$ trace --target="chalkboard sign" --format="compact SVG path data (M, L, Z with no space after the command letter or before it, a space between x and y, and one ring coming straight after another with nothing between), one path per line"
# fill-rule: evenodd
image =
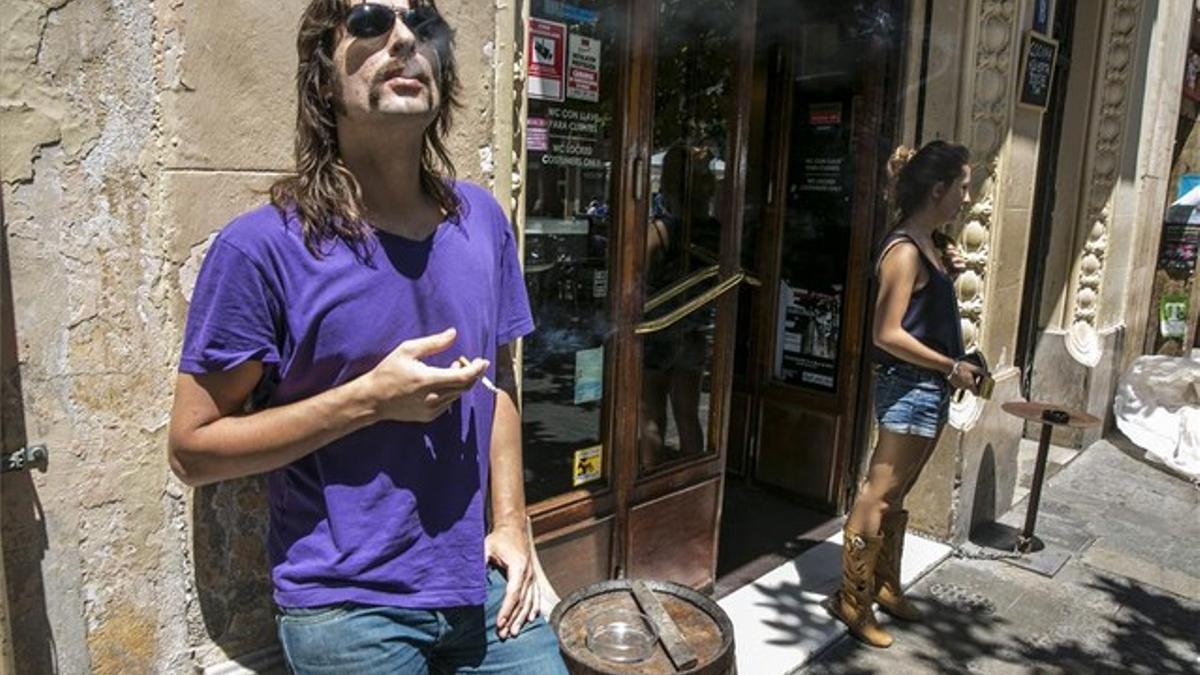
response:
M1058 47L1057 41L1043 35L1031 31L1027 33L1020 74L1018 104L1023 106L1045 111L1048 104L1053 80Z

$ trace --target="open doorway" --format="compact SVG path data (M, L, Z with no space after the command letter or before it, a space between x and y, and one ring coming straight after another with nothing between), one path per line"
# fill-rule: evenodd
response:
M869 370L867 340L871 248L881 229L883 162L894 145L899 54L902 50L905 2L887 0L859 3L768 0L759 4L742 245L742 265L750 282L740 290L729 435L728 476L724 493L717 570L717 594L728 593L814 546L838 529L867 433L861 390Z

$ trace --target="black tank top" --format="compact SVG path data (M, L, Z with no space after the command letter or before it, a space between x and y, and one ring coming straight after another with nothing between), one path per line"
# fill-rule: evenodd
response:
M963 356L964 350L961 328L961 318L953 281L949 275L938 269L918 247L918 254L928 272L929 281L920 289L913 292L901 323L905 331L930 348L951 358L957 359ZM875 262L876 271L883 257L898 240L905 240L917 246L916 242L906 233L892 232L883 242ZM908 363L877 347L874 358L878 363L890 365Z

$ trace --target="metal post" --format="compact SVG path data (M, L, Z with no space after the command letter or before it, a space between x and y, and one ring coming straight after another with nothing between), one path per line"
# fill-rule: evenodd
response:
M1053 427L1049 422L1043 422L1039 443L1035 468L1023 531L1017 542L1017 549L1023 553L1028 553L1032 547L1037 516Z

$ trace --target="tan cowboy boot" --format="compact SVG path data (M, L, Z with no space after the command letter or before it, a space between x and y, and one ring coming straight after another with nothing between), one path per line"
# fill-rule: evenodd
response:
M882 543L882 536L861 535L847 527L844 531L843 556L843 578L841 588L826 602L826 606L833 616L847 625L852 635L872 646L886 648L892 644L893 637L879 625L872 608L875 567Z
M875 584L874 597L884 611L900 620L915 621L922 619L922 613L903 593L901 582L901 562L908 519L908 511L886 512L881 523L882 545L875 571Z

